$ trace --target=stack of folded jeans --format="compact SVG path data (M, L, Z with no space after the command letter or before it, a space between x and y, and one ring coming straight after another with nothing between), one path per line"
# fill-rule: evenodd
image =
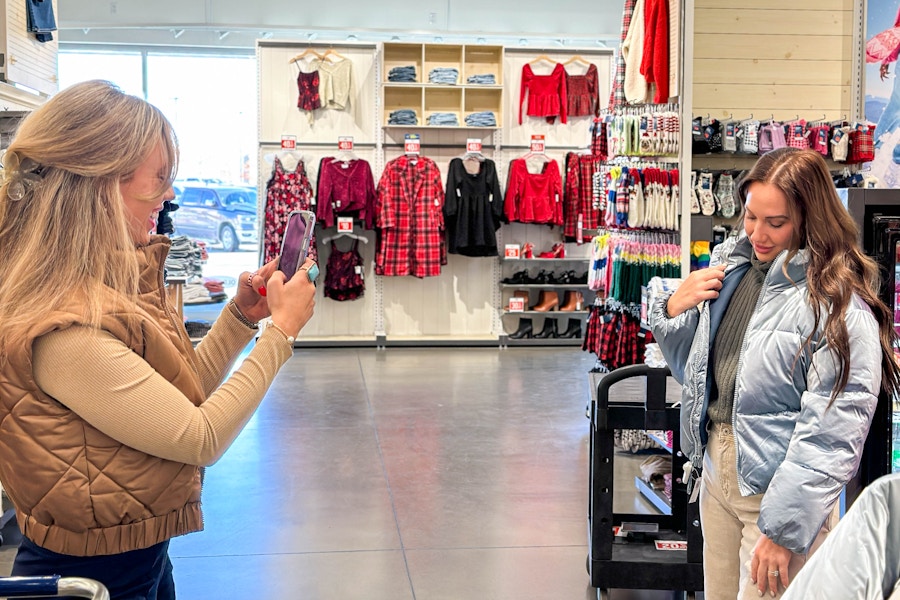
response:
M472 75L467 78L467 84L486 85L496 85L496 78L494 74L475 74L477 75Z
M388 82L416 82L416 67L412 65L407 66L400 66L392 68L389 72L388 77Z
M389 116L388 125L417 125L418 122L415 111L410 109L399 109L390 113Z
M437 112L430 114L427 120L428 125L433 126L459 126L458 118L455 113L443 112Z
M496 127L497 125L495 114L491 111L484 111L472 113L465 117L466 125L472 127Z
M459 72L457 68L443 68L439 67L431 70L429 74L429 82L435 84L450 84L454 85L458 82Z
M186 236L180 235L171 238L171 246L165 262L166 275L170 277L178 277L187 279L202 278L202 250L198 244Z

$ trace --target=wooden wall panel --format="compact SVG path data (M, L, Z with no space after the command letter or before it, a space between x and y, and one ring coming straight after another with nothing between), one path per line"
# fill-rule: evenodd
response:
M848 117L850 112L852 84L852 34L853 0L798 0L788 3L775 0L749 0L738 5L730 0L696 0L695 19L692 110L694 115L743 118L751 114L759 118L793 119L798 116L807 119Z

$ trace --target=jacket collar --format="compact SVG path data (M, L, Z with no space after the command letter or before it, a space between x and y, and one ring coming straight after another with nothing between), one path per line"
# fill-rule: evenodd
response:
M783 267L790 251L784 250L776 257L767 277L770 287L792 286L806 280L806 272L809 261L809 252L805 249L800 249L787 265L787 276L785 276ZM753 250L749 238L744 234L728 246L724 247L719 257L718 263L727 262L726 272L739 268L744 268L749 265Z

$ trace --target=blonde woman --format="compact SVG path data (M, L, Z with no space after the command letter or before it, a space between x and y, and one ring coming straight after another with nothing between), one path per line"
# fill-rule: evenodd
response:
M243 273L235 296L195 351L163 288L163 265L170 245L167 237L150 235L163 202L173 198L172 182L177 168L177 142L170 124L158 109L104 81L90 81L63 90L24 120L4 157L0 205L0 405L0 480L15 506L23 538L12 574L94 577L109 587L112 598L159 600L175 597L167 545L170 538L202 529L199 468L219 459L253 414L280 367L292 356L292 340L313 314L314 284L305 276L286 281L272 262L253 274ZM274 325L262 333L242 365L226 380L231 364L257 332L256 322L270 315Z
M700 510L704 536L705 595L708 600L733 600L780 594L829 530L830 518L843 487L856 472L880 391L896 394L900 377L892 350L894 335L892 315L878 297L878 266L859 248L856 226L838 198L823 158L815 151L786 148L763 155L740 184L738 194L744 206L744 236L724 246L719 265L693 272L671 296L660 298L652 308L651 327L675 377L683 383L682 430L683 449L700 481Z

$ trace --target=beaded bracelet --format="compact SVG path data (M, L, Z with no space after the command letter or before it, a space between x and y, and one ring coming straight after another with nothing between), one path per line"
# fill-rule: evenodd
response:
M295 337L287 334L281 327L274 323L270 323L268 326L280 332L293 347L295 341Z
M236 304L233 297L228 303L232 310L232 314L243 324L247 327L251 329L258 329L258 324L247 319Z

